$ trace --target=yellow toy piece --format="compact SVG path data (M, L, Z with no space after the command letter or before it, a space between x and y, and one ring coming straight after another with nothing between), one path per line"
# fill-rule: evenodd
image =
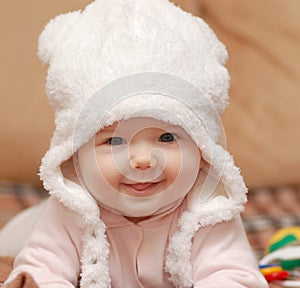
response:
M265 250L265 258L269 258L273 255L276 256L283 270L292 270L300 267L300 255L299 251L300 247L300 226L291 226L289 227L282 228L275 232L272 237L271 237ZM289 251L292 249L294 251ZM284 250L288 249L288 251Z

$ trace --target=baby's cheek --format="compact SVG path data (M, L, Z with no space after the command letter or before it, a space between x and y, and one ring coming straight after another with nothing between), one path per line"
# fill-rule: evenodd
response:
M98 177L103 177L105 180L110 186L115 188L118 187L120 180L121 175L118 168L117 169L116 164L111 157L103 157L103 156L97 161L98 169Z
M174 182L178 176L182 168L183 168L182 165L181 153L175 152L173 153L169 153L166 167L166 173L168 178L170 182Z

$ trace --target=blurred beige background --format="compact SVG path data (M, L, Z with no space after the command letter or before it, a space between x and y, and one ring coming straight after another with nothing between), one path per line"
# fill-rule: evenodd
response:
M237 165L241 167L242 172L249 187L300 184L300 39L300 0L294 0L225 0L174 0L175 4L180 4L183 8L205 18L228 48L230 55L228 66L232 77L230 106L223 117L227 140L227 148L234 155ZM47 102L44 87L47 67L41 64L36 55L38 36L49 19L60 13L82 8L91 1L75 0L29 0L25 1L3 0L0 3L0 95L1 99L0 114L0 180L6 180L29 183L37 186L41 186L37 174L41 158L47 149L53 128L53 114Z

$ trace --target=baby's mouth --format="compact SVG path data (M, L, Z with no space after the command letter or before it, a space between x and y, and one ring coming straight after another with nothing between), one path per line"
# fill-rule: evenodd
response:
M135 189L136 190L141 191L146 189L156 184L157 183L145 182L147 183L143 183L129 184L125 184L128 185Z
M138 196L142 197L154 195L157 187L160 183L160 181L156 182L147 182L137 183L133 183L127 184L129 183L123 183L124 186L127 193L126 194L133 196Z

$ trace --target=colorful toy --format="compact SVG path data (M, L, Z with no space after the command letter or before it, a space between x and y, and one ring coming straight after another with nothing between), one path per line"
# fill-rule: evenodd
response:
M265 252L266 255L278 250L284 247L288 247L295 246L300 244L300 227L294 226L290 227L288 227L280 229L275 233L274 234L269 241L268 245ZM280 261L281 267L285 270L291 270L297 267L300 267L300 254L297 254L296 257L292 257L292 259L279 259Z
M282 269L282 267L275 264L269 264L267 265L261 265L260 268L261 273L262 273L268 282L280 280L286 280L289 276L289 272Z
M271 237L265 251L265 256L261 259L260 264L260 270L265 277L268 282L277 281L282 281L283 287L300 287L300 281L299 274L296 269L300 268L300 227L294 226L280 229Z

